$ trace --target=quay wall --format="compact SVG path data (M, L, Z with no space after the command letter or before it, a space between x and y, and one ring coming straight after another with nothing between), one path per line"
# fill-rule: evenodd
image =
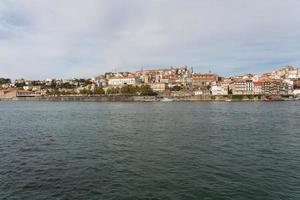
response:
M179 101L259 101L266 100L270 101L285 100L280 96L274 96L266 98L266 96L258 95L220 95L216 96L210 95L201 95L179 96L174 97L170 96L135 96L117 95L111 96L49 96L27 97L23 97L1 98L0 96L0 101L12 101L10 100L17 101L52 101L61 102L59 101L68 102L147 102L160 101L167 97L168 100Z
M66 102L140 102L155 101L156 97L148 96L40 96L38 97L16 97L11 99L11 100L20 101L52 101L61 102L59 101Z

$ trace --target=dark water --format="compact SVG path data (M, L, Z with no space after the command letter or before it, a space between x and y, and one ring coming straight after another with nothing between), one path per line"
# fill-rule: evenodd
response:
M224 199L253 200L300 199L300 102L214 103L72 103L30 102L0 102L0 199L165 199Z

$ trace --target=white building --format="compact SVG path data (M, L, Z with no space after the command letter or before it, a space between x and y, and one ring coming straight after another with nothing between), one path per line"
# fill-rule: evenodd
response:
M154 91L158 92L162 92L166 90L167 86L167 84L163 83L154 83L150 84L151 89Z
M294 95L299 95L300 97L300 89L294 89L293 92Z
M203 95L204 94L202 90L199 89L199 90L194 91L194 95Z
M120 78L112 78L108 79L108 85L111 86L115 86L130 85L134 85L138 83L138 80L134 77L122 77Z
M253 80L239 80L235 81L232 85L232 93L235 95L247 95L254 94L254 85L252 81Z
M283 91L280 91L284 94L293 94L293 83L294 83L293 81L289 79L284 79L286 80L283 80L282 86L281 90Z
M25 85L27 86L23 86L23 89L29 91L27 90L32 90L33 88L33 86L29 85Z
M222 85L212 85L211 87L211 91L212 95L228 95L228 85L224 85L226 84Z
M298 77L298 70L296 69L294 70L292 70L288 71L288 73L287 78L290 79L297 79Z
M254 92L254 85L252 80L247 80L246 83L246 94L253 94Z

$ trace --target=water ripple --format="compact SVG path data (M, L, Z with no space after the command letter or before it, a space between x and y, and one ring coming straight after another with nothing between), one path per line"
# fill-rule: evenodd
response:
M180 102L164 104L158 103L100 103L10 102L0 102L0 199L141 199L196 199L253 200L300 199L300 130L299 126L300 102L281 102L267 103L261 102L245 103L186 103Z

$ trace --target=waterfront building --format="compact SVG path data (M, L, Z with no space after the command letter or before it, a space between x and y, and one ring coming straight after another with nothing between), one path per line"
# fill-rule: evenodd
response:
M140 75L139 78L140 78L142 83L147 84L155 82L155 78L154 80L153 76L145 74L146 75Z
M293 90L296 91L297 94L300 89L300 80L294 80L293 83Z
M300 96L300 80L294 80L293 83L293 94L296 95Z
M22 87L24 88L22 89L27 90L32 90L33 86L31 85L26 85Z
M4 89L7 89L11 87L13 85L10 83L3 83L5 84L1 84L0 87L0 88Z
M17 90L0 90L0 98L3 99L8 99L16 97Z
M241 79L237 79L239 80L234 80L231 85L232 94L235 95L242 95L246 93L246 82L243 80Z
M211 84L211 82L214 82L218 81L218 76L216 74L212 73L194 73L196 74L192 74L192 85L195 86L207 86Z
M246 80L246 93L247 95L251 95L254 94L254 85L252 80Z
M253 82L254 90L254 94L258 95L262 94L262 82L260 81L255 81L257 82Z
M7 99L9 99L17 97L33 97L40 96L40 93L33 92L33 91L17 90L0 90L0 98Z
M246 90L246 82L242 80L236 80L231 84L232 94L235 95L241 95L245 94Z
M293 81L289 79L285 79L281 84L280 90L280 94L285 95L292 95L293 93Z
M135 85L139 83L140 83L138 79L137 78L132 76L127 76L129 77L116 77L108 79L108 85L111 86L115 86L130 85Z
M300 96L300 79L296 80L294 80L293 83L293 94L296 95Z
M300 96L300 89L294 89L293 91L293 95L295 95Z
M194 95L198 95L196 96L200 95L203 95L204 94L203 90L199 89L198 89L194 91Z
M158 92L164 92L168 87L166 83L151 83L150 86L153 91Z
M267 81L263 81L262 88L262 92L263 94L274 95L278 95L280 92L281 85L281 81L279 80L265 80Z
M92 79L98 87L104 87L108 86L108 82L104 75L100 75L100 76L95 77Z
M175 75L166 75L168 76L164 76L160 79L160 83L164 83L168 84L168 87L172 87L176 85L181 85L182 83L180 77Z
M238 79L240 80L235 80L232 84L232 94L235 95L250 95L254 94L254 85L252 80L248 80Z
M221 84L217 85L212 85L211 88L211 94L214 95L228 95L228 85L226 84Z

